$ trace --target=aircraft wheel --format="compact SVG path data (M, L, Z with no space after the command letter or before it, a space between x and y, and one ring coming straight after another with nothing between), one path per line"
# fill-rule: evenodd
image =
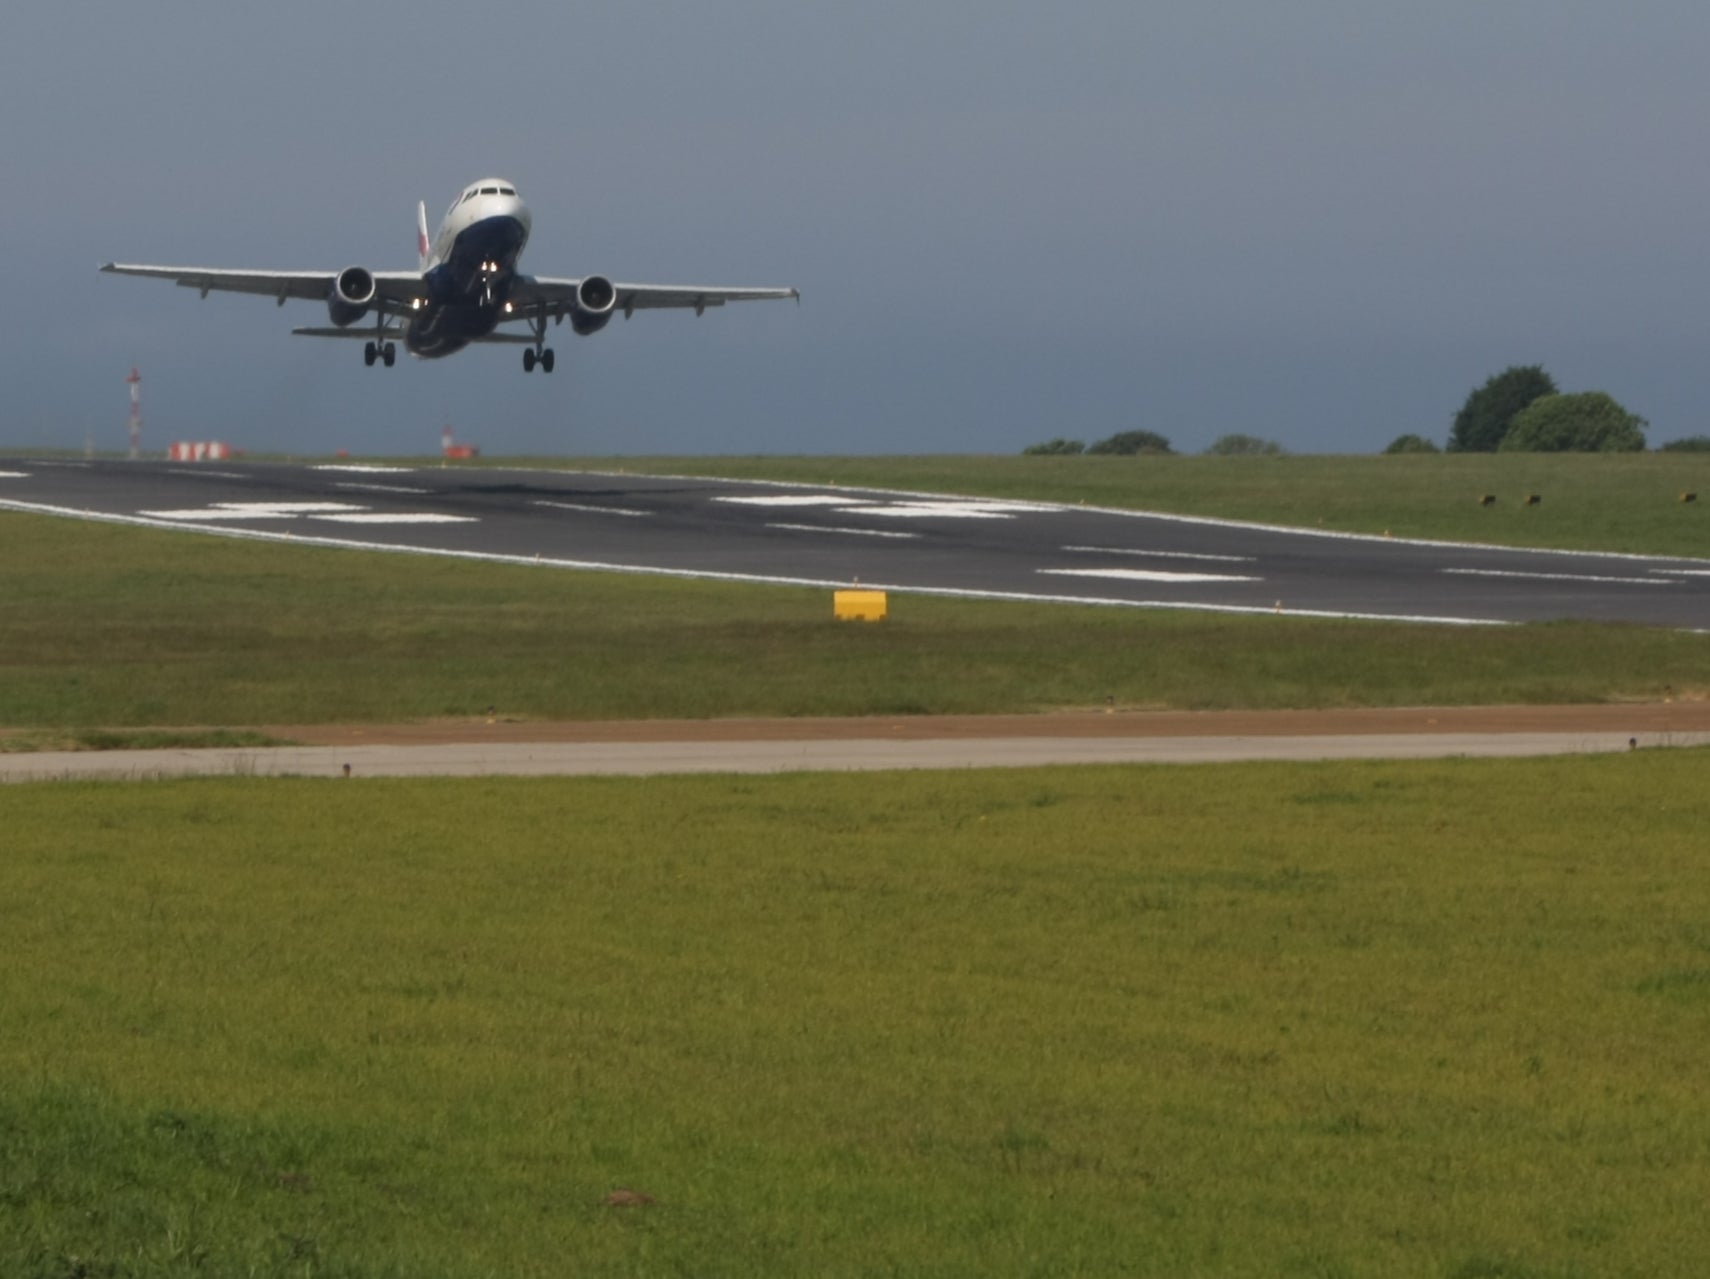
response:
M531 348L527 348L523 353L523 366L526 372L532 372L537 361L536 352Z
M396 349L395 344L391 342L386 342L382 350L381 357L386 367L393 367L396 357Z
M553 371L555 360L554 351L548 347L541 354L539 360L540 365L544 372L549 374Z
M363 355L365 366L372 367L379 355L375 342L370 341L365 344Z

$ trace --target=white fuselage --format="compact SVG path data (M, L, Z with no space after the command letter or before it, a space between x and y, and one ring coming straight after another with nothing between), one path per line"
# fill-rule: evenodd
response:
M459 350L470 341L490 334L505 314L505 305L532 225L529 211L511 183L491 177L469 185L449 208L421 264L426 297L407 323L403 337L409 350L420 357L438 357Z

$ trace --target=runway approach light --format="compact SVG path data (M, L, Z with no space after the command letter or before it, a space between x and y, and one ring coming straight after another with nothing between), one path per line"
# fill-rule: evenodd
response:
M1495 494L1483 494L1480 499L1480 505L1486 507L1493 505L1497 500Z
M883 621L888 614L887 592L870 590L837 590L834 594L834 617L839 620Z
M1683 503L1693 503L1697 501L1697 493L1692 491L1681 492L1679 500Z
M1528 495L1525 501L1525 506L1538 506L1541 502L1541 494L1532 493Z

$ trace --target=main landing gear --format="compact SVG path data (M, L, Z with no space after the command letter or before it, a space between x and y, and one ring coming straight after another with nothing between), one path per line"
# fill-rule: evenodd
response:
M386 367L393 367L396 357L396 348L394 343L389 341L378 343L369 340L364 346L364 358L365 366L373 367L377 359L383 362Z
M546 309L543 305L536 309L535 313L529 320L534 339L534 347L523 352L523 364L525 372L532 372L537 363L544 373L552 373L554 366L554 351L544 346L547 323Z

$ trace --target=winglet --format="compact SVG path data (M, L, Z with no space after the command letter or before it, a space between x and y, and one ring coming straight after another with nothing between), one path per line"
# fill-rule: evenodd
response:
M419 201L417 222L419 266L425 270L430 250L430 246L425 201Z

